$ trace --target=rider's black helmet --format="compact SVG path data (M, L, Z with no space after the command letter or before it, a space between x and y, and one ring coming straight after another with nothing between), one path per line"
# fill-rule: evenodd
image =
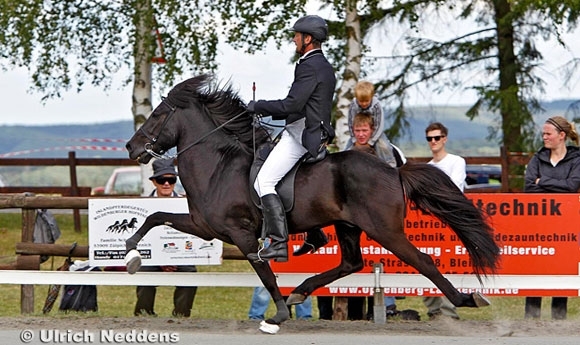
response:
M291 30L297 32L306 33L311 35L315 39L320 42L324 42L327 38L328 32L328 27L326 21L320 17L316 15L308 15L297 20Z

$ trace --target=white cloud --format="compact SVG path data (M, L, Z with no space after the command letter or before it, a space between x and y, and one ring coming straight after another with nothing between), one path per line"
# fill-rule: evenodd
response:
M30 78L25 68L0 73L1 80L0 93L2 95L4 110L0 121L0 125L12 125L16 124L31 125L93 123L132 120L131 106L132 94L132 89L131 85L124 88L114 87L107 92L91 86L86 86L80 93L72 92L64 92L61 99L48 100L44 106L41 102L42 95L37 93L29 93ZM256 99L277 99L285 97L293 78L293 65L289 62L295 49L289 44L280 50L269 49L268 53L258 53L254 55L244 54L229 47L221 48L220 67L216 73L218 78L224 81L230 80L232 85L246 102L253 98L252 83L256 82ZM154 92L153 99L154 104L160 102L159 95ZM166 95L168 89L162 92Z

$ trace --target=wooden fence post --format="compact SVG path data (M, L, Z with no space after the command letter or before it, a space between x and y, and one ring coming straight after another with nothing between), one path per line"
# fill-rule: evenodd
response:
M506 150L505 146L501 146L500 149L501 172L501 193L505 193L509 192L509 161L507 149Z
M77 168L76 156L75 151L70 151L68 154L71 191L71 196L75 197L80 196L78 185L76 166ZM81 232L80 215L79 209L73 209L73 214L74 226L75 232L79 233Z
M36 209L26 208L22 208L22 231L21 238L22 242L33 242L34 227L35 223ZM21 313L25 314L34 313L34 285L21 285ZM40 267L40 255L25 256L19 255L17 258L17 269L34 269L38 270Z

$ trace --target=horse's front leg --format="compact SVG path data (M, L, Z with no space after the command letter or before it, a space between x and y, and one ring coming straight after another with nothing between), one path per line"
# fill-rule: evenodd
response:
M278 332L281 323L289 319L289 310L276 282L276 278L268 262L255 262L252 260L249 261L265 287L268 291L274 302L276 307L276 314L272 317L267 319L261 323L260 330L264 332L274 334Z
M276 277L267 261L263 262L255 262L249 259L249 262L260 279L263 285L268 291L276 306L276 315L261 322L259 330L265 333L275 334L279 331L281 323L289 319L290 314L276 281ZM258 249L258 242L253 234L249 234L243 230L239 230L230 232L232 240L235 244L245 256L250 253L255 253Z
M153 228L160 225L167 225L172 227L177 230L191 233L194 225L189 214L176 214L164 212L155 212L147 217L144 223L130 238L126 240L126 249L125 262L128 274L133 274L139 270L141 266L141 256L137 249L137 246L141 239ZM189 231L185 231L185 229L189 229Z

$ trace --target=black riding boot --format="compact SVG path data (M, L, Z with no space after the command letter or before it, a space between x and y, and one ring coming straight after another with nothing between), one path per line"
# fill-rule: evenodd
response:
M284 262L288 260L288 250L287 246L288 238L288 233L286 221L285 211L281 201L277 194L269 194L262 197L261 199L264 222L263 226L266 232L267 236L271 238L271 244L266 248L261 249L256 253L252 253L248 254L248 260L261 261L273 259L278 262Z
M304 242L300 248L293 252L293 256L300 256L309 253L313 253L317 251L321 247L322 247L328 243L328 239L324 232L323 232L321 228L317 228L309 231L306 236Z

